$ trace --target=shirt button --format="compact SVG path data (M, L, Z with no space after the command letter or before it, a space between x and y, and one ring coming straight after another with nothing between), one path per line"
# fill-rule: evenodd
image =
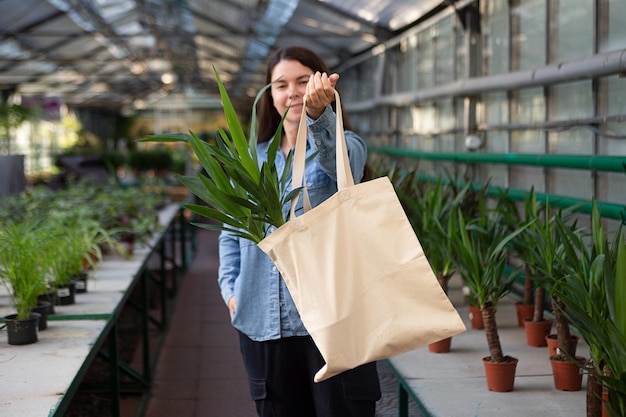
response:
M314 142L318 145L321 145L321 140L316 140L316 142Z
M312 185L312 183L311 182L307 182L306 185L307 187L311 187Z
M273 272L276 272L277 269L276 266L273 266L272 269Z

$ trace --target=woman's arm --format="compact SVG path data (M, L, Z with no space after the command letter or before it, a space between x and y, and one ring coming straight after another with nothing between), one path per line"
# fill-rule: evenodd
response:
M239 242L237 237L228 232L224 231L220 233L218 240L219 246L219 256L218 283L222 297L228 307L232 318L236 304L236 300L234 297L234 290L235 282L240 272L240 266L241 256Z
M308 139L311 147L319 150L318 161L322 169L336 181L336 161L335 157L336 153L336 114L329 104L318 119L314 120L307 116L307 122L310 134ZM351 170L355 183L360 182L363 176L367 155L367 148L365 142L355 133L351 131L345 131L345 136Z

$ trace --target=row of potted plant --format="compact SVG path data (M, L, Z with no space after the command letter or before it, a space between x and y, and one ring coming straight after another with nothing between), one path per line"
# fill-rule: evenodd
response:
M86 270L92 269L102 258L103 251L114 251L123 256L129 256L132 249L127 242L145 240L159 228L157 209L162 203L162 198L144 190L133 188L124 189L114 186L98 186L90 184L76 184L72 188L55 192L44 188L34 188L25 193L5 198L0 205L0 281L6 288L16 313L5 317L10 344L27 344L37 341L37 332L31 329L24 338L15 335L13 330L24 327L18 320L31 320L33 327L43 330L42 322L45 318L45 313L32 313L42 300L62 304L71 304L75 293L86 291Z
M486 370L491 363L515 363L516 359L503 354L495 318L498 301L510 292L514 283L521 282L530 295L525 301L532 309L521 317L530 344L529 331L533 324L545 323L540 339L544 347L552 325L552 319L544 317L545 310L552 311L556 325L557 350L552 354L553 372L563 363L573 367L573 373L578 379L578 385L561 385L561 379L555 376L555 388L565 390L580 389L581 369L599 377L601 384L588 384L588 403L595 403L595 411L588 411L588 416L599 416L602 410L602 387L606 391L604 412L612 416L623 416L626 396L626 330L624 326L626 311L626 250L621 226L611 232L613 240L607 238L595 202L590 229L579 226L573 208L555 210L545 202L539 202L533 189L525 201L517 203L508 198L505 191L495 196L487 196L488 186L476 186L467 181L441 177L433 181L420 179L415 171L401 172L395 168L382 167L378 172L390 176L427 256L443 287L447 289L447 281L456 271L470 291L469 301L480 311L490 355L484 358ZM590 347L591 359L576 356L575 343L578 337L570 331L573 326ZM487 383L489 390L512 391L514 383L514 369L508 387L494 388L488 378Z

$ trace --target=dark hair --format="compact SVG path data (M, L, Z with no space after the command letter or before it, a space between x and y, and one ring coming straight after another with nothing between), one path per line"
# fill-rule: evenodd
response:
M267 63L265 78L265 86L273 81L271 78L274 67L280 62L284 60L294 60L309 68L314 72L324 72L330 75L330 70L320 57L311 50L301 47L287 47L278 50L272 54ZM282 116L275 109L270 89L263 94L259 102L258 117L258 141L262 142L270 140L275 134L280 122ZM349 130L353 130L344 111L343 115L344 129ZM333 109L335 109L335 103L333 103Z

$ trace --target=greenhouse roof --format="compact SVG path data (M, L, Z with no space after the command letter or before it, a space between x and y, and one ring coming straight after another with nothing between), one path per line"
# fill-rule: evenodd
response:
M216 97L218 91L212 67L217 69L234 100L249 101L263 85L263 70L266 57L277 48L290 45L306 46L318 52L331 68L383 42L433 9L453 2L442 0L76 0L0 0L0 89L5 97L11 92L55 97L70 105L115 108L140 108L160 99L174 90Z

